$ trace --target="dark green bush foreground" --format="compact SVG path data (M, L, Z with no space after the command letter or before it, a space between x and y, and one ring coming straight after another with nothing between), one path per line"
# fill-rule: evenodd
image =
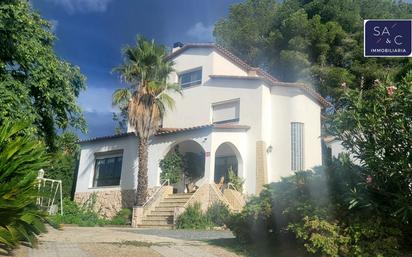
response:
M301 171L290 177L284 178L279 182L267 185L260 195L251 200L240 214L233 215L228 224L238 239L244 242L281 242L285 238L297 238L299 243L303 244L308 252L326 256L401 256L410 251L412 243L412 121L412 71L399 84L375 82L374 87L368 90L346 90L340 102L341 107L328 122L327 129L340 140L353 157L360 161L360 166L352 164L347 155L342 155L339 160L333 160L325 166L311 171Z
M27 128L27 124L21 122L14 124L7 121L3 121L0 128L0 248L6 248L7 250L17 245L19 241L26 241L32 244L35 242L35 235L45 231L44 220L45 214L36 207L36 198L38 194L36 179L39 170L48 164L43 144L28 135L23 135L23 131Z
M56 225L61 224L75 224L81 226L92 226L115 225L125 225L130 224L131 216L131 210L126 208L119 211L119 213L114 217L111 220L100 217L93 209L93 205L83 204L85 205L80 205L68 199L64 199L63 203L64 205L64 215L59 214L49 217L50 221Z
M177 219L176 224L176 228L181 229L210 229L214 227L221 226L225 225L229 219L230 213L228 206L221 202L215 202L207 209L206 213L202 212L200 203L196 203L186 208L186 209Z

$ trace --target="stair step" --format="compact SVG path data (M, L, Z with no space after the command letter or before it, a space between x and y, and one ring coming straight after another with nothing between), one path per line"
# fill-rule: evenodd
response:
M155 226L160 225L160 226L167 225L173 225L173 220L153 220L143 219L142 221L142 225L157 225Z
M166 198L161 202L174 203L185 203L189 200L185 198Z
M180 207L184 206L186 202L160 202L157 208L160 207Z
M172 194L170 195L169 195L165 198L168 199L188 199L194 194Z
M156 207L155 208L153 212L152 210L152 213L157 212L169 212L174 213L174 206L169 207L171 206L162 207L158 206Z
M144 220L152 220L150 221L157 220L161 220L159 221L168 220L173 220L173 216L163 216L151 215L147 215Z
M144 224L140 225L137 227L142 228L154 228L169 229L173 229L174 227L175 226L171 224L163 225L142 225Z

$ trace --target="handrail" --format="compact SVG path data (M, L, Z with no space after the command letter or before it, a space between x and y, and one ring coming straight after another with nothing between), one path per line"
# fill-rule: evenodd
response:
M227 184L229 189L231 189L229 187L231 187L235 190L241 193L234 185L233 183L229 182Z
M191 201L200 191L201 187L207 185L205 184L204 184L200 186L191 196L187 201L183 207L184 208L188 207L188 206Z
M231 206L231 205L227 199L226 198L221 191L216 188L217 187L216 184L209 184L213 189L216 194L217 194L221 201L225 203L229 206Z
M234 188L232 189L238 192L243 195L243 193L238 190L233 184L234 183L230 183L229 181L228 185L228 189L230 189L230 187ZM238 202L240 205L244 205L242 204L246 201L243 199L243 201L239 199L238 195L233 193L232 194Z
M165 185L167 182L167 185L170 185L170 180L168 179L166 179L161 185L149 198L143 205L142 207L144 207L156 196Z

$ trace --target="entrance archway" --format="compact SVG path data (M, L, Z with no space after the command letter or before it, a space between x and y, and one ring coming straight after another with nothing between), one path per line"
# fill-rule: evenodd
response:
M220 183L223 178L225 184L230 183L228 174L229 169L232 169L236 175L240 175L243 167L242 159L240 154L236 146L229 142L225 142L220 145L216 150L215 155L214 180L215 183Z
M177 154L181 156L183 162L181 169L181 180L173 185L177 192L190 192L195 185L195 183L205 175L205 152L203 148L200 144L193 140L186 140L178 143L173 144L168 152L165 156L165 158L173 154Z

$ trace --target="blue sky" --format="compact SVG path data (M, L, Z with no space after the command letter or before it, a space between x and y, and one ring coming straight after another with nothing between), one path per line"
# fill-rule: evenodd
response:
M82 93L78 101L82 107L90 129L86 135L79 135L84 138L113 134L115 125L112 119L112 112L116 110L111 105L111 95L113 91L121 86L118 76L111 73L112 68L122 63L121 48L127 44L133 44L137 33L151 39L155 38L156 42L170 46L176 41L189 42L210 42L214 40L212 34L214 23L221 18L227 16L230 5L240 0L180 0L176 1L166 0L32 0L33 7L38 10L44 18L52 21L58 39L55 45L55 49L60 57L80 67L81 71L87 78L87 90Z

